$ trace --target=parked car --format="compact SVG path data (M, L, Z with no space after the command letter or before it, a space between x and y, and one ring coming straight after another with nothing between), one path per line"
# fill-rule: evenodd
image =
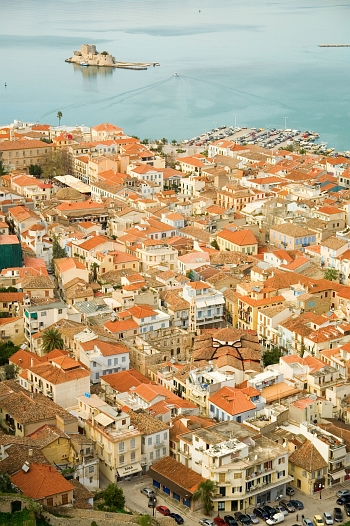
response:
M179 525L184 523L184 520L179 514L175 513L170 513L170 515L169 516L174 519L177 524L179 524Z
M154 508L156 504L157 500L156 496L154 495L152 495L149 499L148 503L148 507L150 508Z
M239 521L242 525L243 526L250 526L251 522L249 516L246 514L241 514Z
M288 511L282 506L277 506L275 507L277 511L277 512L282 513L286 516L288 515Z
M288 513L292 513L296 511L295 508L289 501L281 500L280 503L280 505L284 507L288 512Z
M225 520L219 517L215 517L214 519L214 523L218 526L227 526L226 522L224 521Z
M266 520L266 522L269 526L273 526L276 524L283 522L285 517L283 513L276 513L270 518Z
M294 506L296 510L300 510L304 509L304 505L303 504L300 500L292 499L288 502Z
M335 507L334 509L333 516L335 522L342 522L343 520L343 515L341 509L339 507Z
M145 487L141 489L140 492L147 496L149 498L154 495L154 493L153 489L146 487Z
M264 505L266 506L263 506L263 509L268 513L269 517L270 518L277 513L277 510L275 508L268 505Z
M333 515L334 522L343 522L343 514L340 508L334 508Z
M170 515L170 511L166 506L160 505L156 507L156 511L157 511L163 515L165 516L169 516Z
M233 516L229 515L225 515L224 517L224 521L229 525L227 526L238 526L238 523Z
M258 524L259 522L259 520L256 515L249 513L245 514L249 517L251 524Z
M199 523L203 526L214 526L215 523L211 520L206 518L203 518L199 520Z
M296 493L295 492L294 488L293 488L289 486L286 489L286 495L291 496L292 496Z
M314 526L324 526L324 522L322 516L318 514L315 514L313 518L313 522Z
M302 525L305 526L313 526L313 525L312 521L308 518L303 518L302 521Z
M345 514L348 516L350 516L350 503L345 503L344 508Z
M339 498L337 498L336 503L339 505L344 505L349 502L350 502L350 495L345 495Z
M350 490L346 489L342 489L344 490L339 490L336 494L337 497L342 497L348 495L350 495Z
M324 512L323 514L323 518L324 522L327 526L330 526L334 524L333 518L331 514L327 512Z
M253 509L253 513L258 517L264 520L268 519L269 517L269 515L263 508L259 507L258 507Z

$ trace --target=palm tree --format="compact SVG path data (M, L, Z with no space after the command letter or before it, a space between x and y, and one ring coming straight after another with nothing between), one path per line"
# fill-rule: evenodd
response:
M193 495L193 501L202 500L204 507L204 513L209 516L214 507L212 499L216 491L216 486L214 482L209 479L199 484L198 488Z
M62 337L60 333L57 329L51 328L49 328L44 331L42 338L42 349L45 354L49 353L50 352L54 349L63 349L64 345L64 343Z
M61 111L59 111L58 110L57 117L59 121L59 125L60 125L61 119L63 115Z

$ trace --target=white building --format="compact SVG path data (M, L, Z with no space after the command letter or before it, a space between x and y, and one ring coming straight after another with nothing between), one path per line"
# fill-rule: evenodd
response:
M94 383L99 382L102 375L110 374L129 369L129 349L122 345L103 341L95 339L87 342L81 343L80 360L91 372L91 382Z
M223 293L217 290L208 284L201 281L186 283L182 293L183 297L190 305L190 326L191 330L195 330L197 328L209 328L220 327L223 320L223 307L225 303Z

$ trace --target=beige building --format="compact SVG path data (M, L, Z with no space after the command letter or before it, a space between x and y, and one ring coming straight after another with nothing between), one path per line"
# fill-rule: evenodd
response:
M67 356L60 356L37 365L31 366L24 372L20 376L20 384L30 392L37 393L41 392L61 407L66 408L74 406L78 396L90 392L90 370L86 368L83 364Z
M0 342L12 341L16 345L21 345L24 341L24 324L23 317L10 317L8 318L0 318Z
M177 259L178 251L170 246L165 244L160 240L153 240L149 239L144 241L140 247L136 249L136 254L140 261L140 271L146 272L148 270L152 268L160 268L172 270L175 270L177 263Z
M291 223L285 223L280 225L276 225L270 228L270 244L281 249L292 250L297 250L316 243L316 233L304 227Z
M6 168L11 170L27 168L30 164L39 165L47 161L48 161L52 146L39 140L19 139L21 140L7 141L0 143L0 157Z
M247 229L243 230L238 230L234 231L228 230L224 230L219 233L216 238L217 242L219 246L220 250L225 250L244 253L253 255L258 253L258 242L251 229Z
M90 397L82 396L78 397L78 407L77 411L79 419L79 426L84 429L87 437L92 439L95 443L96 452L100 460L100 472L112 483L125 479L125 477L136 476L142 474L141 457L141 433L135 426L131 425L130 416L123 412L117 412L110 406L96 395Z

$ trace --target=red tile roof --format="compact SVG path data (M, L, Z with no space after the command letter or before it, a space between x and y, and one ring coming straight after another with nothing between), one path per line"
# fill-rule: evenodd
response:
M33 463L27 472L21 470L10 477L12 483L19 488L24 495L35 500L40 500L51 496L68 492L73 490L72 484L63 477L53 466L44 464L37 464Z

